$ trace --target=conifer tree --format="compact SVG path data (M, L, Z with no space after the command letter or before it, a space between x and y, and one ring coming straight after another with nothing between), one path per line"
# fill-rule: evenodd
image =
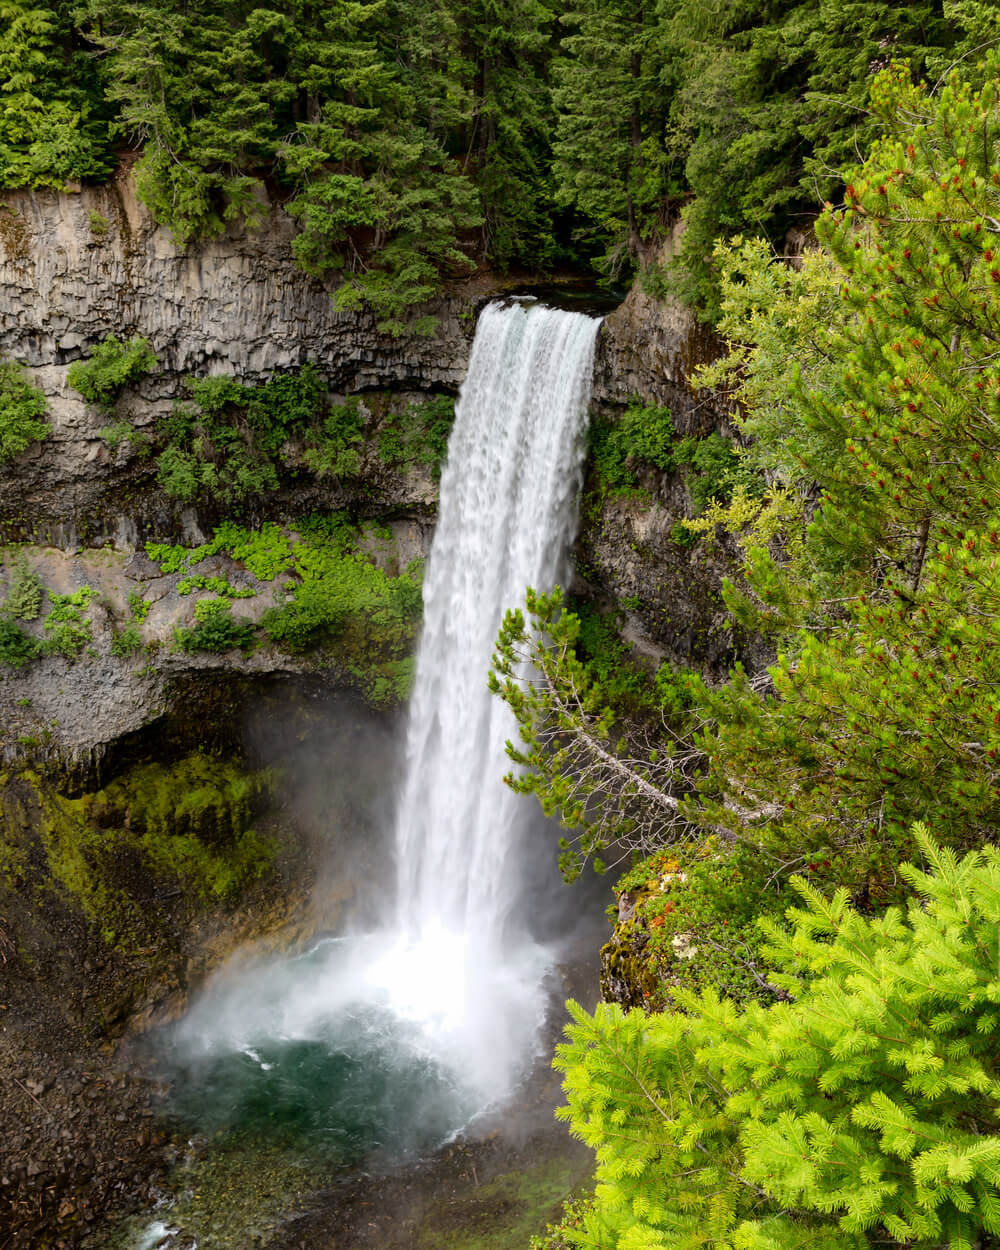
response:
M601 1004L592 1017L572 1003L573 1023L557 1056L569 1102L562 1115L597 1153L597 1201L575 1243L597 1250L708 1247L718 1250L787 1250L805 1246L836 1250L886 1244L915 1249L969 1250L1000 1234L1000 1070L996 1040L1000 994L1000 849L989 846L958 861L917 828L915 840L930 869L900 868L915 893L905 912L895 907L876 920L854 912L843 889L828 900L801 880L796 883L805 905L788 911L791 926L768 925L769 952L791 1000L741 1009L714 994L678 993L684 1011L651 1016Z
M827 213L817 230L841 271L842 324L823 345L832 363L793 380L789 394L776 396L791 430L799 480L816 484L785 517L784 531L749 543L742 588L730 588L727 601L743 626L772 631L781 650L775 667L751 680L743 673L703 697L705 775L682 809L693 823L742 841L773 860L776 883L798 862L878 904L899 888L894 865L907 853L913 820L929 818L958 845L976 844L994 828L1000 811L996 548L1000 542L1000 379L994 362L1000 319L1000 224L995 157L1000 138L997 60L990 57L979 92L954 77L936 98L912 84L906 71L886 71L872 99L886 133L848 187L848 210ZM544 780L548 765L537 755L531 766ZM615 835L614 812L603 836Z

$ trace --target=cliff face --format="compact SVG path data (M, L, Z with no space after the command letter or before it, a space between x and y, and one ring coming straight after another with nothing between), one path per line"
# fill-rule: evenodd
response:
M66 385L67 368L106 335L148 338L162 367L121 399L114 415L147 429L184 393L184 377L233 374L250 383L312 359L322 369L333 392L352 393L375 390L456 392L466 371L478 308L501 287L486 277L455 284L426 310L438 320L434 335L393 338L378 333L370 313L336 312L331 299L332 284L309 277L297 267L290 249L296 225L276 206L256 232L234 227L222 238L180 247L138 201L126 171L109 185L73 193L5 191L0 209L0 359L13 358L27 365L49 399L52 435L0 470L0 540L33 540L67 548L80 544L130 546L150 533L181 533L214 520L181 511L150 488L126 453L115 456L97 433L110 417ZM671 407L682 433L705 423L683 377L712 348L711 342L682 309L650 299L637 288L602 326L595 365L594 398L598 404L620 405L632 396ZM334 488L304 499L278 499L275 508L293 514L311 506L343 507L352 500ZM395 489L379 505L406 511L408 494Z
M52 435L0 471L0 538L31 538L57 545L134 543L137 530L182 531L184 523L166 500L130 490L126 461L114 457L97 433L110 419L65 384L68 366L106 335L147 337L162 367L120 402L116 414L145 429L182 395L184 377L230 373L250 382L313 359L338 393L374 389L456 391L464 374L481 290L463 289L436 302L429 311L439 319L435 336L393 339L377 333L370 315L335 311L329 285L306 276L296 265L290 249L295 225L279 208L272 209L263 228L252 233L234 229L227 236L186 248L177 245L136 200L130 179L121 175L113 184L72 195L49 192L5 192L0 217L0 357L24 362L49 399Z
M379 335L371 315L335 311L330 285L302 274L291 253L295 225L280 208L272 207L263 226L252 233L236 227L220 238L188 247L178 246L138 202L126 172L111 184L74 194L5 191L0 212L0 358L23 361L48 397L52 435L0 468L0 541L34 542L33 565L48 588L67 593L86 583L102 591L93 611L94 643L76 662L50 656L17 673L0 669L0 702L8 732L0 737L0 758L13 762L26 755L97 767L110 744L155 722L186 685L219 668L246 677L296 673L316 667L271 651L182 658L168 649L174 625L189 625L193 601L166 594L176 611L154 608L144 641L162 647L154 663L122 660L109 651L131 584L120 566L148 537L202 543L222 516L209 506L184 507L162 493L152 465L123 441L113 452L98 432L114 418L148 431L183 396L187 377L232 373L249 384L312 359L334 393L393 392L398 401L432 392L456 392L465 374L478 310L500 287L485 277L454 286L428 310L438 319L433 337ZM724 560L677 546L669 535L687 503L682 482L655 474L644 498L609 498L582 526L578 563L586 576L579 588L616 608L629 604L627 635L653 659L720 666L734 649L717 594ZM637 287L601 326L595 363L594 403L618 407L633 397L670 407L679 432L700 432L711 423L711 411L684 383L688 371L714 347L685 311L650 298ZM307 512L349 508L358 516L390 520L408 558L426 553L436 504L436 485L426 469L389 472L369 447L355 482L318 479L299 466L266 502L266 516L293 523ZM112 417L67 386L67 368L107 335L148 338L161 366L121 398ZM338 685L343 675L327 662L326 678ZM109 546L96 563L86 554ZM0 598L10 578L0 572Z

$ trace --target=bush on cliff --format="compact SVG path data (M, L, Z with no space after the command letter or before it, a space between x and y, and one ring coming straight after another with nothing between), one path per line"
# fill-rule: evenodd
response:
M110 409L126 386L133 385L157 367L159 362L147 340L139 336L125 342L110 334L94 346L88 360L73 362L67 373L67 382L88 401Z
M0 362L0 465L14 458L34 442L46 438L51 430L46 420L47 402L41 390L29 382L21 366L13 361Z

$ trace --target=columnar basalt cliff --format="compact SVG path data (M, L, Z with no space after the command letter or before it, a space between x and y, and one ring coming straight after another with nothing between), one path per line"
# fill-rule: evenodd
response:
M98 433L109 417L66 384L67 368L106 335L147 338L161 367L120 400L115 415L148 430L184 392L186 377L231 374L249 383L314 360L334 392L399 391L456 392L464 376L478 308L511 284L484 275L455 285L424 310L437 320L433 335L380 335L370 312L337 312L330 296L334 286L303 273L291 253L296 224L277 206L268 206L263 224L253 232L235 226L221 237L181 247L138 201L125 169L111 184L74 193L6 191L0 209L0 358L20 360L49 398L52 435L0 469L0 539L33 539L67 547L112 542L129 545L146 532L181 531L195 519L136 481L136 467L127 454L113 454ZM714 347L685 310L650 299L637 289L603 324L595 364L594 401L619 406L631 396L671 407L681 432L706 426L707 418L684 381L691 367ZM343 506L350 493L327 490L325 498L283 498L278 502L292 511L314 505ZM405 507L406 491L395 490L381 503Z

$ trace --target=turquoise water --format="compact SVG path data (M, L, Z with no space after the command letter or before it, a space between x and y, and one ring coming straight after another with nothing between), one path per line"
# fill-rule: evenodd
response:
M399 1157L440 1143L464 1123L473 1109L468 1092L432 1058L421 1054L401 1031L400 1021L388 1012L367 1006L344 1012L325 1038L262 1040L242 1051L218 1051L198 1056L175 1056L169 1065L171 1078L170 1113L194 1130L212 1136L222 1133L246 1133L258 1138L267 1138L350 1165L360 1164L377 1151Z
M435 1036L426 1023L402 1018L369 977L370 967L379 965L369 941L325 941L301 957L275 960L218 979L205 990L186 1018L167 1035L161 1048L163 1074L169 1082L168 1113L186 1130L212 1137L235 1134L268 1140L347 1165L359 1165L377 1155L396 1160L440 1144L465 1124L482 1105L482 1097L435 1048Z

